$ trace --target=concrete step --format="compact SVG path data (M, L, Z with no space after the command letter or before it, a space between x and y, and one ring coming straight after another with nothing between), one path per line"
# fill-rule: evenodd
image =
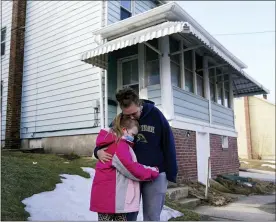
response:
M201 202L200 199L194 198L186 198L176 201L180 204L181 204L182 207L186 209L193 209L199 205L200 205Z
M188 196L188 187L178 187L176 188L169 188L167 191L167 196L170 200L175 201L185 198Z

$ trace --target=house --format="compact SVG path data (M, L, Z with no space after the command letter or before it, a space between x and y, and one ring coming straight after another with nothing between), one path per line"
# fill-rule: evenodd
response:
M234 100L235 107L234 110L236 118L236 129L238 133L238 153L240 158L252 159L275 160L275 105L267 100L265 95L263 99L253 95L248 97L240 98Z
M176 3L156 0L140 1L125 1L3 1L1 37L2 87L2 145L6 148L44 148L45 152L62 153L74 153L91 156L95 142L95 138L100 128L108 126L119 110L115 100L115 93L118 88L129 86L136 90L142 98L152 100L164 114L170 123L175 137L179 170L179 180L196 180L205 183L208 175L208 159L210 167L209 176L213 177L221 173L237 173L239 167L237 145L237 133L235 129L233 106L233 98L250 95L265 94L269 92L245 72L246 65L224 47Z

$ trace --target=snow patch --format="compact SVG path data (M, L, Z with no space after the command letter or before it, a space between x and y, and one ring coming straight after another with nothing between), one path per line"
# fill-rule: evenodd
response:
M275 160L270 160L272 161L266 161L264 162L270 163L274 163L275 165Z
M267 167L265 166L275 169L275 165L267 164L262 164L261 166Z
M240 161L240 163L249 164L247 161Z
M57 184L55 189L53 191L43 192L32 196L23 200L22 203L26 205L25 210L31 214L28 220L33 221L97 221L98 219L97 213L89 211L90 199L90 195L92 182L95 174L95 170L87 167L83 167L82 170L90 174L90 178L86 178L76 175L72 175L64 174L60 175L62 183ZM161 215L161 221L167 221L172 218L183 216L183 214L168 207L164 205ZM137 220L142 222L143 218L142 211L142 206L140 206L140 211Z

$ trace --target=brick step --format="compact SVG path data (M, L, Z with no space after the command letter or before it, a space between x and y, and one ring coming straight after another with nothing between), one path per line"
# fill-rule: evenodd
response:
M167 196L170 200L175 201L185 198L188 196L188 187L177 187L175 188L169 188L167 191Z
M193 209L199 205L200 205L201 201L200 199L194 198L184 198L177 201L177 203L179 203L183 208L188 209Z

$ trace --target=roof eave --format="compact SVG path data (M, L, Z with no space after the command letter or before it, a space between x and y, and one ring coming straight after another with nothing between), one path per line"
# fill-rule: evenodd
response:
M96 35L100 35L104 38L109 38L116 35L129 31L138 27L143 28L146 26L151 26L153 23L165 21L165 20L170 21L183 21L188 22L196 28L203 34L204 34L207 39L226 54L242 69L247 68L247 65L240 60L236 57L221 44L194 19L180 6L175 2L170 2L160 6L148 11L139 14L125 20L120 21L112 24L100 29L93 32Z

